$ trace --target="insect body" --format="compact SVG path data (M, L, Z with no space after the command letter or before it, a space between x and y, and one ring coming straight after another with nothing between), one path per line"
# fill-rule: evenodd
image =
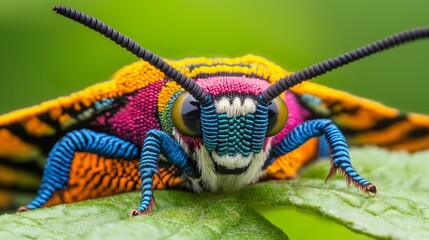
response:
M130 212L132 216L149 212L153 204L153 188L187 188L196 191L236 191L252 183L265 179L283 179L293 177L302 165L317 156L319 142L326 142L329 147L332 160L328 178L338 170L345 176L346 180L371 195L377 194L377 188L355 171L351 164L344 132L354 144L376 144L394 149L420 150L429 147L428 134L429 118L414 114L404 115L393 109L312 83L307 83L294 87L301 82L363 57L406 41L414 40L429 35L427 29L420 29L398 35L388 41L369 46L313 66L295 74L289 73L263 58L252 56L212 59L200 58L166 62L101 22L82 13L66 7L56 7L55 11L100 32L144 60L121 69L111 81L93 86L65 98L61 98L30 108L14 112L0 117L0 171L13 167L24 170L38 159L47 156L41 185L34 200L18 210L22 211L67 202L71 202L139 189L143 192L139 207ZM19 180L8 185L0 181L4 188L20 190ZM391 135L391 139L381 139L373 133Z

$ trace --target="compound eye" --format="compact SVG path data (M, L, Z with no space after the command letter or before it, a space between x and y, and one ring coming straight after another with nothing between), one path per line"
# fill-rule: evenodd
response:
M200 118L200 105L198 101L194 99L194 97L187 92L184 92L178 96L175 100L173 104L171 113L173 124L178 131L184 135L192 137L197 137L201 135Z
M280 132L284 127L287 121L288 117L288 110L286 105L282 98L278 97L275 98L275 99L268 103L268 119L267 136L273 136Z

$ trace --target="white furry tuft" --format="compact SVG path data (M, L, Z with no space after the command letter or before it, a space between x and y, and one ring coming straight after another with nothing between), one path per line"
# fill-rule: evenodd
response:
M216 152L212 152L211 156L216 163L228 169L241 168L247 167L251 162L252 158L254 157L254 153L250 153L250 155L246 157L239 154L232 156L227 155L223 156L219 156Z
M173 126L173 130L172 134L174 138L179 144L183 150L187 153L187 155L194 159L195 159L195 154L191 154L186 144L177 132L175 128ZM191 182L191 186L194 192L203 192L203 190L199 184L197 183L202 179L193 179L189 177L184 177Z
M256 182L261 178L264 173L262 168L264 164L268 157L270 148L270 143L264 150L257 154L252 154L250 160L250 165L246 171L238 175L232 175L234 174L226 175L219 174L214 170L214 165L209 153L206 150L204 146L200 146L197 150L195 154L197 161L198 167L201 173L203 188L210 191L232 192L237 191L243 188L252 183ZM240 168L237 165L236 168Z
M214 164L209 152L205 148L203 144L197 147L196 152L190 153L186 144L177 132L173 129L173 135L176 140L188 155L197 162L197 167L201 174L199 179L186 178L190 181L191 188L196 192L206 191L221 192L232 192L237 191L249 185L258 181L263 176L265 172L262 168L268 157L271 147L270 140L264 150L257 154L252 153L247 157L240 156L240 155L232 157L228 156L219 156L214 151L212 155L217 156L214 160L220 165L227 167L230 169L244 167L250 165L245 172L238 175L223 175L216 172ZM231 163L227 161L231 159Z
M235 97L232 102L231 104L229 99L226 97L222 97L219 101L215 101L216 111L218 114L221 113L226 113L228 118L229 117L244 116L249 113L254 113L256 110L256 101L250 98L245 98L243 102L242 101L239 97Z

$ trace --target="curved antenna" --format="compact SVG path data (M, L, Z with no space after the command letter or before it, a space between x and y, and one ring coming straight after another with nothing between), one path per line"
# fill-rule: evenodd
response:
M81 12L65 6L55 6L53 10L57 13L82 24L102 34L138 57L146 61L153 66L175 81L194 97L197 101L202 102L206 99L207 95L200 86L197 85L194 80L182 74L158 56L140 46L134 41L113 29L109 26L93 17Z
M265 101L268 102L272 100L283 92L296 85L301 83L303 81L311 79L324 74L332 70L358 60L382 51L402 44L429 37L429 27L423 27L405 31L391 36L346 53L334 58L332 58L316 64L292 74L279 80L274 84L268 87L262 94Z

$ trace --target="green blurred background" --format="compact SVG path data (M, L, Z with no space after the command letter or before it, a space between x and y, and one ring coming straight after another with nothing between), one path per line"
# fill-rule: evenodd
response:
M124 1L102 0L76 0L72 1L58 0L0 0L0 114L19 108L36 104L62 95L66 95L90 85L106 80L119 68L136 60L133 56L98 34L55 14L51 10L54 5L65 5L76 8L99 18L164 58L175 59L200 56L211 57L234 57L251 53L263 56L291 71L295 71L312 64L405 29L429 24L429 1L383 1L363 0L359 1L277 0L252 1L248 0L233 1L229 0L203 1L155 1L133 0ZM429 113L427 91L429 84L428 77L429 42L419 42L377 55L331 73L314 81L379 101L405 111Z
M204 1L155 1L133 0L123 1L101 0L76 0L72 1L58 0L0 0L0 82L0 114L73 92L98 82L106 80L119 68L136 60L133 56L98 34L53 13L50 9L55 5L62 4L77 8L97 17L138 41L144 46L163 57L171 59L199 56L213 57L217 56L232 57L250 53L265 56L291 72L405 29L429 24L429 1L381 1L363 0L359 1L277 0L252 1L248 0L234 1L226 0ZM379 101L402 110L429 113L426 94L429 84L426 64L429 58L429 42L419 42L372 57L317 79L320 83Z

